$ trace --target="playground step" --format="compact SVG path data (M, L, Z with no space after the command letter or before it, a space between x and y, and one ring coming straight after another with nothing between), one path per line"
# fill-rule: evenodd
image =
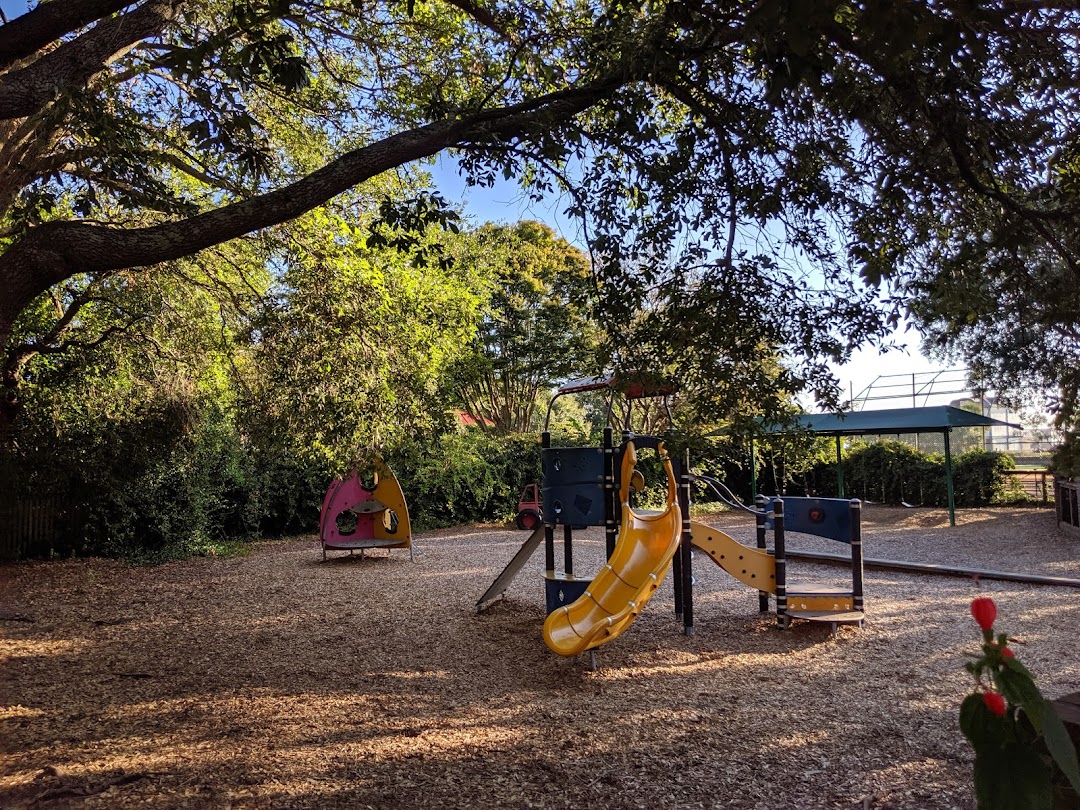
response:
M355 504L347 510L355 514L371 514L386 510L388 506L377 499L371 498Z
M786 592L788 612L799 611L811 613L852 611L854 607L854 600L851 591L807 584L789 585Z
M818 585L807 583L789 583L786 588L788 596L797 595L846 596L850 596L850 590Z
M544 578L548 580L552 580L570 582L590 582L595 578L591 576L584 576L570 575L562 571L557 571L545 570Z
M789 610L786 614L788 617L820 622L827 622L834 625L841 624L861 624L865 619L865 614L861 611L796 610L796 611Z

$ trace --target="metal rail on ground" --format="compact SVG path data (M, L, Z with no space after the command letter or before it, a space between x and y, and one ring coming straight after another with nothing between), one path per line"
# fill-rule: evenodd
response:
M866 568L912 573L929 574L958 577L964 577L1050 586L1080 588L1080 580L1062 577L985 570L945 564L915 563L893 560L865 558L863 562ZM850 559L841 555L788 549L786 553L788 558L796 558L825 563L850 565Z

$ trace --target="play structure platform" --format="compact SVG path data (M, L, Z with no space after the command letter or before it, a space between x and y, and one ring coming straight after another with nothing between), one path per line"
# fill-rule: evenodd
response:
M324 561L328 551L354 552L377 548L396 549L408 549L413 560L411 524L403 492L392 470L380 457L375 459L372 482L364 482L356 469L346 478L336 478L330 485L324 498L320 519L320 538Z
M696 521L691 522L692 545L741 583L760 591L762 613L767 611L770 596L775 600L778 622L785 627L794 619L830 623L834 634L840 624L862 625L865 618L863 600L863 561L861 531L861 502L854 500L792 497L783 499L762 500L757 510L751 510L757 521L757 547L746 546L721 530ZM832 539L850 546L850 555L830 555L833 561L849 566L852 574L851 588L839 588L787 580L787 561L786 534L790 531ZM694 476L695 480L719 489L720 483L705 476ZM771 524L774 536L774 548L766 549L766 533Z

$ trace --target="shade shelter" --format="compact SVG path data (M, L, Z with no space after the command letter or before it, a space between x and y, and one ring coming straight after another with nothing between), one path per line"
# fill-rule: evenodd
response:
M1005 422L951 406L935 406L850 412L835 414L825 413L799 414L792 425L764 427L763 432L770 434L801 432L806 431L819 436L834 436L836 441L839 495L844 498L841 437L858 435L942 433L943 437L945 460L947 500L951 525L955 525L955 510L950 433L956 428L1005 426L1019 428L1016 424ZM752 463L753 487L756 493L756 463ZM753 443L750 451L753 457Z

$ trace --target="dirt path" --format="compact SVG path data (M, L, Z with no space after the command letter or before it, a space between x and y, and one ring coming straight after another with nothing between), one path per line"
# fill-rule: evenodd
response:
M1080 590L867 571L868 626L831 637L826 627L802 625L784 633L756 612L757 597L704 560L696 566L696 636L685 637L674 620L669 579L632 629L601 651L599 672L551 654L542 642L541 552L490 610L477 616L474 602L526 538L524 532L471 528L421 536L415 564L402 551L323 561L311 539L261 544L249 559L202 559L144 569L98 560L0 565L0 807L387 808L459 807L630 808L972 808L971 753L959 731L955 713L970 684L962 666L977 637L967 604L975 594L990 593L999 601L1000 625L1025 642L1019 653L1049 696L1080 690ZM866 555L971 565L1080 578L1080 541L1058 533L1051 513L1032 510L967 510L951 530L942 511L869 508L866 515ZM574 546L579 571L592 570L601 560L603 536L591 529ZM800 579L836 579L839 569L792 563ZM718 521L746 541L752 535L743 521L729 515Z

